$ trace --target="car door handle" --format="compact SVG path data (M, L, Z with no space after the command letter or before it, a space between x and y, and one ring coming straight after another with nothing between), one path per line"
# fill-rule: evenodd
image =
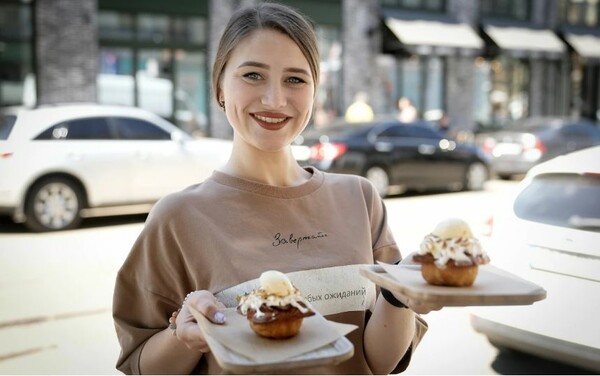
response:
M376 142L374 146L376 151L381 152L389 152L393 150L393 144L389 142Z
M436 147L432 145L425 144L421 144L418 146L418 150L419 154L427 155L431 155L435 153Z

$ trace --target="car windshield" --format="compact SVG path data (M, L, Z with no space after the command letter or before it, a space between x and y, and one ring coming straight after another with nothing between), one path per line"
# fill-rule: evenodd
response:
M515 201L514 206L515 215L523 219L563 227L583 229L600 233L600 174L588 174L584 175L563 173L537 175L532 181L530 185L521 192Z
M0 140L7 140L10 133L16 121L16 116L12 115L0 114Z

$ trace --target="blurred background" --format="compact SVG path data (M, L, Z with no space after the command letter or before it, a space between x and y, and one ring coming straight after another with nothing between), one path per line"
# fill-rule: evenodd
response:
M228 157L232 129L211 96L210 73L215 44L232 12L260 0L0 0L0 374L114 374L119 349L110 314L115 275L142 227L146 212L159 197L205 178ZM542 245L545 249L563 249L558 235L571 239L568 255L583 253L586 275L556 282L557 292L565 292L565 285L597 297L599 282L600 175L598 147L566 168L549 171L567 177L559 182L524 178L534 166L561 155L600 144L600 0L279 0L309 16L315 23L321 49L321 84L310 124L293 146L298 161L325 170L362 174L376 184L387 205L392 229L403 253L413 252L439 219L458 214L468 221L496 260L507 236L491 237L495 213L510 211L511 228L496 218L496 229L509 228L514 231L553 219L547 212L527 221L512 212L513 203L530 184L549 195L525 195L532 208L544 208L559 200L585 218L585 233L570 222L535 232L557 234ZM492 345L486 335L471 326L473 310L454 307L427 315L431 328L407 372L414 374L580 374L600 372L599 304L584 297L574 302L557 301L556 314L573 319L568 325L550 323L577 333L578 338L521 333L518 341ZM526 339L535 338L536 345L558 341L565 351L520 352L533 345ZM532 240L525 238L513 250L527 250ZM356 158L358 144L373 157ZM353 134L347 130L366 130L376 138Z

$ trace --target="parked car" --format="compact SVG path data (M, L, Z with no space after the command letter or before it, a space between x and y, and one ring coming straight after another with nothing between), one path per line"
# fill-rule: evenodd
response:
M443 136L428 123L422 122L403 124L394 119L366 124L345 124L330 128L324 131L318 130L309 131L302 135L303 144L311 147L311 155L307 162L323 171L354 174L366 177L372 182L381 196L406 190L453 189L481 190L490 175L487 158L478 146L458 143Z
M29 229L36 231L62 230L78 227L82 217L112 214L147 212L152 204L164 195L205 179L217 167L227 160L231 147L231 141L206 138L196 139L157 115L138 108L89 104L47 106L33 109L17 109L3 111L0 116L0 213L11 216L15 222L24 222Z
M532 167L537 164L563 154L600 144L600 128L598 124L584 119L533 117L512 123L503 129L490 132L483 132L477 135L476 139L486 153L490 155L494 172L501 178L509 179L516 175L523 175Z
M502 349L514 349L563 362L600 373L600 153L600 145L555 158L532 168L506 203L499 206L500 212L494 216L492 234L487 247L493 264L503 269L540 285L547 291L547 298L530 306L480 307L472 310L471 323L475 330L487 336L490 342Z

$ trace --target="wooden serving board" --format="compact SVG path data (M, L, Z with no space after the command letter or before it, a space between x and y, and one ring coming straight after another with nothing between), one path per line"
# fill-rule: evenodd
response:
M366 265L361 267L360 273L378 285L400 295L422 302L438 304L444 306L490 306L513 305L528 305L546 298L546 290L538 285L512 274L491 265L483 265L479 267L478 275L473 285L468 287L451 287L430 285L422 277L419 265L385 265L385 269L380 265Z
M225 325L212 324L200 313L194 309L190 308L204 335L215 359L224 370L239 374L264 373L291 370L297 368L335 365L352 357L354 353L354 346L344 335L357 328L353 325L337 323L329 321L319 314L305 318L299 334L293 338L281 340L277 340L262 338L252 332L245 317L230 309L223 310L227 320Z
M233 352L221 344L212 337L207 336L206 339L216 360L222 368L230 372L238 374L253 374L281 370L289 370L297 368L310 367L314 367L326 365L335 365L352 357L354 353L354 348L351 342L347 338L343 336L334 342L316 350L306 353L281 361L259 363L240 354Z

